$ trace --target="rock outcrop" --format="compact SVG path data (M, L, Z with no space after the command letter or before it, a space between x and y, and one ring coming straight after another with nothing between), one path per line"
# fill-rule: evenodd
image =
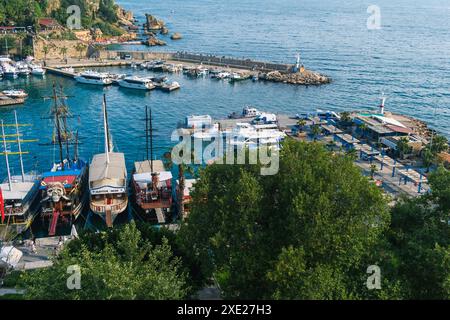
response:
M145 43L148 46L165 46L166 44L167 43L159 39L154 36L150 36Z
M169 33L169 29L168 28L164 26L161 30L160 33L160 34L165 35L167 35Z
M263 80L275 82L279 82L298 85L318 85L330 83L331 79L328 77L315 72L304 70L303 72L289 73L282 73L278 71L274 71L267 73L263 73L259 75L259 78Z
M178 40L182 39L182 35L181 34L176 32L177 33L172 34L171 37L172 40Z
M146 14L146 22L144 25L144 29L148 31L158 31L164 28L165 24L164 21L158 19L152 15L148 14Z

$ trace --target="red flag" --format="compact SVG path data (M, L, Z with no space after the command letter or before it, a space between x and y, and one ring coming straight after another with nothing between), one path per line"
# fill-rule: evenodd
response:
M2 190L0 187L0 203L1 219L1 223L3 223L5 218L4 204L3 193L2 195Z

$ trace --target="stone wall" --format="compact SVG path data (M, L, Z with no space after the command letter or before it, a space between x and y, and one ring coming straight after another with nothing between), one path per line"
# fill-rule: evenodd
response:
M226 67L231 67L243 69L263 71L267 72L272 71L278 71L284 73L290 72L292 65L257 61L248 59L243 59L228 57L221 57L210 55L195 54L178 52L177 53L165 52L132 51L100 51L100 58L105 59L115 59L116 57L120 57L125 54L129 54L135 60L151 60L155 59L172 60L183 62L200 63Z
M66 58L80 58L80 52L76 50L77 45L81 43L86 47L81 53L81 57L87 57L88 50L88 46L84 42L76 40L52 40L34 39L34 57L39 60L45 59L44 48L46 45L48 48L47 59L64 59L64 56L60 48L67 48Z

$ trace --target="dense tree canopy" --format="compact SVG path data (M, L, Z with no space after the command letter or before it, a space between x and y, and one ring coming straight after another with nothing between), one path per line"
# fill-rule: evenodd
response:
M22 285L26 290L26 297L34 299L181 299L187 296L186 275L183 271L180 259L174 257L168 239L163 237L160 244L155 245L143 239L140 232L134 223L125 226L123 230L100 234L89 234L82 236L80 240L74 240L62 252L54 262L54 266L49 268L26 273L22 277ZM71 290L67 289L68 267L74 265L79 265L81 273L81 290Z
M216 276L227 297L245 298L357 298L365 288L366 267L378 261L370 261L370 253L378 243L380 235L385 231L389 223L388 208L381 192L365 178L353 164L350 157L330 154L321 145L286 141L280 156L280 172L272 176L261 176L257 165L212 165L205 170L195 188L192 210L186 225L182 228L180 236L188 251L193 253L204 268Z
M387 206L390 201L353 163L352 155L331 153L318 143L308 143L286 140L283 145L279 159L279 172L271 176L261 176L260 165L229 165L213 164L200 171L200 177L195 186L190 214L177 233L143 224L125 226L123 230L115 230L99 234L86 233L65 248L53 267L23 275L23 281L28 298L61 299L175 299L192 297L194 292L213 278L220 285L224 298L289 299L450 299L450 172L441 167L429 176L432 192L414 199L402 198L392 207ZM71 291L66 289L67 265L80 264L82 276L82 290ZM371 267L380 268L380 288L367 287Z

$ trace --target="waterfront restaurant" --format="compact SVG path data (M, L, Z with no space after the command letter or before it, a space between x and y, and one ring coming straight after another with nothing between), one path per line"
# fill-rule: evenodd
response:
M380 141L380 139L384 137L401 136L408 136L414 132L409 128L408 128L400 122L392 118L375 114L370 115L359 115L354 118L353 121L357 126L365 125L364 136L374 141Z

